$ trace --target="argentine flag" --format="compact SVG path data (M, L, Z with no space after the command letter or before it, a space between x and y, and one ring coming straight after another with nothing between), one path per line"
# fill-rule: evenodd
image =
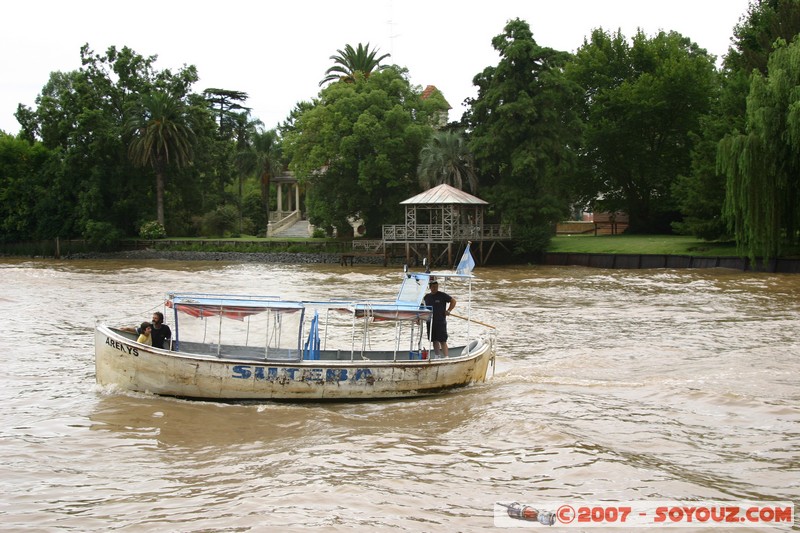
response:
M457 264L456 273L462 275L470 275L475 265L475 262L470 252L470 242L468 242L466 248L458 265Z

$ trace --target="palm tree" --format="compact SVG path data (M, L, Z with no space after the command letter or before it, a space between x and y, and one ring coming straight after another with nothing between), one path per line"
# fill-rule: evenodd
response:
M368 42L366 46L359 43L355 50L351 45L347 44L343 50L337 50L338 54L329 57L336 63L326 71L327 76L318 84L321 86L330 81L344 81L350 83L354 82L356 73L361 73L364 77L368 77L374 71L379 71L389 67L386 65L380 65L380 62L386 58L390 57L390 54L385 54L377 58L378 49L370 50Z
M245 177L255 172L257 163L257 159L253 146L253 140L258 131L259 127L263 126L263 122L258 119L250 119L250 109L237 113L231 113L230 117L234 125L233 133L236 143L236 154L234 158L234 165L238 178L239 231L242 232L243 208L243 184Z
M192 146L194 139L194 134L189 122L186 107L181 99L164 92L156 92L142 96L141 109L128 123L128 130L133 135L127 153L135 166L150 166L154 169L156 177L157 221L164 226L164 187L167 168L171 164L181 167L191 162L193 154Z
M236 157L236 168L242 174L253 172L257 174L261 183L261 200L264 205L264 213L266 217L267 224L269 224L269 187L273 177L280 173L283 169L282 152L278 131L258 129L250 139L250 146L245 150L240 151Z
M473 155L468 150L465 138L461 132L453 131L435 131L420 153L420 160L417 170L418 179L421 186L427 189L445 183L462 190L467 186L472 193L477 192L478 182L474 167Z

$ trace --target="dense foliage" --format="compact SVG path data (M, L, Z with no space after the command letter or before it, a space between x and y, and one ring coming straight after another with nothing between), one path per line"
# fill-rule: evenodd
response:
M66 202L60 202L58 198L70 198L71 192L61 188L64 181L60 175L60 161L59 152L47 149L40 143L33 144L26 140L0 133L0 238L4 242L13 242L31 239L47 239L69 229L63 226L71 219L71 205Z
M784 244L794 245L800 242L800 39L796 38L791 45L779 39L769 59L766 76L754 70L747 99L746 132L726 136L720 144L718 160L720 169L727 177L725 213L729 218L742 252L754 259L758 257L775 257L781 254Z
M664 233L669 231L670 223L678 217L677 206L672 196L672 187L677 178L690 172L690 158L702 116L708 112L715 79L713 59L688 39L676 33L662 32L651 38L638 31L630 44L619 32L612 34L597 29L578 51L569 68L570 77L584 89L583 116L586 127L581 158L582 168L580 185L583 199L599 211L623 211L629 214L631 232Z
M435 131L420 152L420 160L417 170L417 174L422 188L426 190L441 184L447 184L459 189L470 191L473 195L478 193L478 179L473 156L467 145L464 134L460 131L446 131Z
M765 0L751 3L749 10L733 30L732 45L724 59L722 68L718 76L719 82L715 90L711 111L701 119L701 128L693 155L691 173L680 177L674 189L684 219L672 225L680 232L690 234L709 239L720 239L731 238L735 232L735 222L723 212L728 190L728 180L717 164L718 147L725 136L735 136L746 130L747 113L746 109L751 77L755 70L765 76L769 59L774 44L779 38L789 43L800 31L800 0ZM756 253L745 246L740 249L746 254Z
M667 30L651 36L639 32L631 38L596 28L573 55L538 44L525 20L511 20L491 42L500 58L473 77L477 91L460 123L440 127L449 105L438 90L428 94L411 85L405 68L380 64L389 56L368 45L346 46L332 57L316 99L298 103L279 130L269 130L247 109L247 92L219 87L193 92L199 77L193 65L174 71L156 69L156 57L143 57L127 47L96 53L86 45L80 50L81 68L71 72L53 72L32 107L19 106L16 115L21 130L14 136L0 132L0 242L84 237L101 247L125 236L265 234L274 198L273 178L292 169L305 194L304 213L322 231L348 235L353 219L363 219L369 236L380 236L381 224L395 224L404 219L400 202L429 186L447 182L491 202L486 221L512 224L516 251L527 256L546 250L556 223L585 209L628 212L633 232L681 232L709 239L735 238L742 254L766 259L800 242L800 129L798 115L800 0L753 0L733 32L732 44L721 65L687 37Z
M17 116L22 126L20 138L40 140L41 146L50 151L52 164L37 169L48 186L40 190L36 204L60 206L59 221L35 233L18 236L22 238L67 237L83 236L94 240L107 241L124 234L135 234L142 222L157 218L152 169L139 169L130 158L131 124L145 97L163 93L182 102L190 98L189 87L198 79L194 67L187 67L176 73L154 70L155 57L145 58L126 48L119 50L111 46L105 54L96 54L85 45L81 50L81 69L68 73L54 72L36 100L38 107L34 110L20 107ZM199 118L206 118L201 109L195 111ZM189 104L205 106L202 100ZM173 188L181 183L176 179Z
M493 204L495 212L503 221L512 224L517 238L517 251L524 254L536 253L545 249L554 225L568 215L570 195L569 179L573 174L577 147L580 142L581 123L575 110L579 99L579 87L564 76L563 70L570 54L539 46L535 41L527 23L518 19L508 23L503 32L491 41L501 57L497 66L487 68L473 79L478 88L478 97L473 100L466 121L471 131L471 142L484 196Z
M419 191L415 173L420 151L433 130L431 124L442 105L440 101L422 99L419 91L411 86L403 71L393 67L372 73L368 78L356 73L355 82L335 82L321 90L319 99L298 111L291 125L284 128L284 151L297 178L306 185L306 205L310 221L316 226L345 235L352 231L348 219L363 219L368 235L380 237L381 225L402 220L402 210L399 203Z

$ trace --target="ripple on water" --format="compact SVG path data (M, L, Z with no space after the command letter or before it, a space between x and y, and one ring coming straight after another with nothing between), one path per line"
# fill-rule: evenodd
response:
M163 530L257 530L261 527L390 528L413 531L491 529L494 501L544 502L659 499L796 499L800 467L800 395L799 372L800 279L795 276L716 270L614 271L576 268L522 267L479 269L473 289L475 318L496 327L498 358L493 379L456 393L409 401L321 404L192 402L116 391L95 386L91 329L95 318L134 324L148 317L166 290L274 294L311 299L347 296L394 297L397 269L327 265L274 265L165 261L0 261L4 284L0 305L6 312L0 334L0 401L2 511L4 527L104 531L109 528ZM454 339L463 330L451 320Z

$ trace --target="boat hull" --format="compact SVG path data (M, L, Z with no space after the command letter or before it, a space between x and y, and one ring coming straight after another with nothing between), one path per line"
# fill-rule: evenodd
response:
M412 397L439 393L485 380L489 364L493 361L494 353L491 340L480 342L469 354L440 359L395 361L377 360L345 360L256 361L251 359L222 358L157 349L137 343L107 326L99 325L95 331L95 353L96 379L99 384L124 390L187 398L225 400L349 400Z

